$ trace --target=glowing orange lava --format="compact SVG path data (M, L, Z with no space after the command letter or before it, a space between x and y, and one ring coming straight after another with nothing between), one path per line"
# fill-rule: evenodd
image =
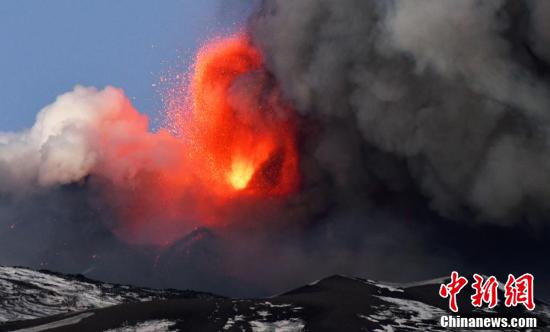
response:
M115 233L128 242L167 245L200 226L217 227L243 222L239 214L248 207L252 208L261 200L268 204L274 196L281 198L297 190L299 179L296 139L296 118L291 108L283 101L277 84L264 67L262 56L243 33L210 42L199 51L185 87L170 92L169 97L169 112L167 128L154 133L148 132L147 118L136 112L129 101L120 96L121 102L116 117L105 119L101 129L102 162L96 171L109 185L106 195L115 206L123 222L114 229Z
M232 161L231 170L228 174L228 181L236 190L240 190L246 188L255 171L254 165L245 158L236 158Z
M295 143L294 119L290 108L282 103L279 90L264 69L262 57L259 51L251 45L247 37L241 34L227 38L216 40L206 45L199 51L191 78L189 89L192 116L181 124L190 142L190 152L201 170L201 180L205 183L217 194L226 195L238 191L245 191L250 194L263 195L283 195L295 190L298 181L297 168L298 159Z

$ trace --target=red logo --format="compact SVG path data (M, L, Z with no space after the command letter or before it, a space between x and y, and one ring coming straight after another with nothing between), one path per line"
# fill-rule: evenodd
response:
M448 284L443 284L440 286L439 295L444 298L449 298L449 308L454 312L458 312L458 307L456 297L460 292L468 283L467 279L463 277L459 277L458 272L453 271L451 275L451 282Z
M471 297L472 306L477 307L481 307L483 303L487 303L489 308L495 308L498 302L498 283L497 279L493 276L489 277L484 283L484 279L481 275L475 274L474 275L475 282L471 285L475 292Z
M534 296L534 279L533 275L526 273L517 278L510 274L504 287L505 305L508 307L514 307L521 304L530 311L535 309ZM486 303L488 308L493 308L497 306L498 302L498 295L499 283L495 276L485 277L475 273L473 276L474 281L471 287L474 291L470 298L472 306L477 307L481 307ZM453 271L451 275L451 281L447 284L440 284L439 295L443 298L449 298L449 309L454 312L458 312L457 296L468 283L468 281L464 276L459 276L458 272Z
M533 275L529 274L524 274L516 279L513 275L509 274L505 287L505 298L506 296L505 305L508 307L512 306L516 306L520 304L524 305L526 309L531 310L535 309L533 289L534 279Z

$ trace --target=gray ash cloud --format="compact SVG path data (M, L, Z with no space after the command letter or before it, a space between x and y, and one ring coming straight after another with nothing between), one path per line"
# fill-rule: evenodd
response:
M258 15L251 20L251 30L255 41L264 52L268 65L288 97L302 114L322 124L323 134L314 151L315 159L344 187L350 182L370 176L369 165L358 167L357 160L363 158L358 143L375 149L381 158L373 157L378 169L383 168L388 155L405 161L399 166L383 170L388 187L399 186L401 173L410 174L418 190L429 198L431 207L441 215L462 218L466 209L478 220L511 224L526 217L534 221L547 217L550 191L550 152L548 139L550 100L547 72L548 58L544 25L550 14L541 0L522 3L511 1L345 1L265 1ZM353 130L362 137L348 137Z
M533 272L538 279L537 286L546 298L550 291L548 267L544 264L548 250L550 202L550 91L549 7L546 1L360 0L264 0L250 18L247 31L265 56L267 69L300 116L300 142L302 191L275 207L275 217L262 208L240 217L250 219L245 225L261 225L237 229L197 230L168 248L126 245L108 231L115 217L104 202L92 175L71 185L72 177L51 188L13 195L17 174L0 155L0 184L10 185L10 194L0 188L0 264L37 266L46 261L51 269L69 272L84 272L93 277L159 287L193 288L231 295L267 295L329 274L340 273L394 281L407 281L447 275L454 269L466 273L498 274ZM295 227L260 227L277 224L276 218L291 220ZM9 156L2 144L14 138L0 135L0 153ZM10 148L21 166L25 156Z

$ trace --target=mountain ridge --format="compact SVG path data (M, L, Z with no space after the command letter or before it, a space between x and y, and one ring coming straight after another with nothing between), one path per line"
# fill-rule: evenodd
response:
M452 314L447 310L447 300L438 296L439 284L449 278L441 278L420 282L401 284L383 282L341 275L332 275L269 298L233 299L205 293L165 293L161 290L154 290L154 294L175 295L171 298L157 298L144 300L138 296L130 297L129 301L107 306L86 309L28 320L11 321L0 324L0 331L47 331L102 331L115 332L138 331L330 331L340 330L349 331L450 331L439 326L439 317ZM537 317L539 326L537 331L548 330L550 325L550 307L537 299L537 308L531 313L520 307L508 308L501 305L491 311L472 307L469 303L469 292L459 293L460 315L464 317ZM136 295L152 296L147 291L126 285ZM55 273L35 272L49 276ZM0 313L6 309L0 305ZM0 283L3 276L0 269ZM32 274L32 270L24 270ZM503 331L519 331L513 329Z

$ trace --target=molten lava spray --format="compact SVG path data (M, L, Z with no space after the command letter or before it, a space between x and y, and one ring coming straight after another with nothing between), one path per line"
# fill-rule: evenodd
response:
M118 173L126 174L129 169L135 169L131 176L117 176L116 190L108 190L124 223L116 228L116 233L129 242L152 242L158 244L168 244L197 227L205 225L212 227L234 223L231 217L231 205L234 200L254 202L255 200L288 195L297 189L299 178L294 116L291 108L282 101L278 87L264 68L261 54L242 33L210 42L200 49L186 86L170 95L171 105L180 105L169 110L168 126L178 134L169 134L167 129L157 133L137 134L130 140L122 142L110 133L102 139L109 158L100 168L107 179ZM145 122L141 131L147 127Z
M281 103L279 92L263 68L262 57L258 50L252 46L245 36L238 35L209 43L199 51L189 87L192 115L180 125L188 132L190 145L188 153L200 170L201 181L209 186L214 193L221 195L233 195L237 191L243 191L252 195L286 195L297 187L297 164L298 160L295 143L294 123L290 109Z

